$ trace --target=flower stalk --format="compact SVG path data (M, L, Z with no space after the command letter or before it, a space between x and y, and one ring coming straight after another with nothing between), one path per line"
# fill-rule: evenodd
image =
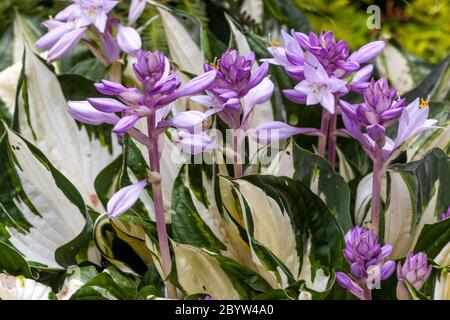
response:
M330 115L329 131L328 138L328 159L331 164L331 165L334 170L335 165L336 151L336 132L337 118L337 114L336 113Z
M155 113L151 113L147 118L148 135L150 144L147 145L149 157L149 164L151 172L158 178L153 177L151 178L152 190L152 195L155 213L156 225L158 240L163 271L164 276L167 277L170 273L172 268L172 264L169 245L169 241L166 227L164 210L162 189L160 177L160 161L158 143L158 133L155 132ZM168 298L172 299L176 299L176 289L174 285L164 279L164 282L167 290Z
M322 108L321 126L320 129L321 135L319 136L318 143L318 154L324 157L325 157L326 143L327 143L328 135L329 115L328 111L324 108Z
M372 191L372 195L371 216L372 224L374 229L377 234L379 233L379 221L380 217L381 197L381 182L383 174L383 163L381 155L381 148L376 148L374 157L373 162L373 172Z

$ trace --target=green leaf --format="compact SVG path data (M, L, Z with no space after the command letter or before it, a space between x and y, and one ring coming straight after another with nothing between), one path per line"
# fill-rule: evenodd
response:
M96 276L91 280L86 283L72 295L71 300L132 300L137 298L137 286L136 281L122 274L113 267L109 267L104 271Z
M28 278L33 278L37 279L37 275L33 273L29 265L22 255L9 245L5 243L0 241L0 271L5 271L11 275L22 275Z
M426 251L428 257L432 259L436 257L439 253L450 241L450 218L433 224L426 224L421 231L414 249L414 252Z
M414 100L419 97L427 99L430 95L430 100L437 101L446 101L450 96L450 55L442 61L432 69L428 76L415 88L405 94L405 97L408 104Z
M352 226L352 222L350 212L350 191L343 177L334 171L329 162L322 157L303 149L294 143L293 150L294 166L295 170L293 179L300 181L309 186L311 190L322 198L332 212L334 212L343 230L349 230Z
M242 180L248 181L262 190L269 197L275 200L279 207L288 214L292 222L294 228L299 249L305 252L307 245L308 237L310 237L311 245L311 251L310 258L313 271L320 267L329 270L342 264L343 232L336 218L321 199L311 192L309 188L302 183L286 177L277 177L265 175L250 175L242 178ZM278 235L283 238L286 235Z
M181 170L176 180L175 181L172 193L172 208L173 212L172 219L172 231L173 239L178 242L192 245L197 247L204 248L219 253L220 251L225 249L225 247L212 232L211 230L204 222L197 211L192 198L194 195L191 194L190 190L186 184L187 174L187 166ZM202 173L200 171L200 179Z
M396 164L389 167L389 176L387 192L387 208L385 214L384 238L386 243L390 243L394 246L393 257L398 258L405 256L407 252L415 247L422 230L426 224L433 224L438 221L438 215L447 209L450 196L450 158L439 149L433 149L420 160L404 164ZM436 242L441 244L446 241L442 239ZM430 254L436 254L433 249Z
M307 19L303 12L294 5L292 0L263 0L264 6L265 11L270 15L281 25L287 25L297 31L302 32L307 32L311 30L311 28Z
M20 218L17 225L15 219L10 214L6 217L13 220L2 221L9 235L8 241L14 245L29 261L37 262L52 268L58 268L76 263L76 255L81 249L89 244L91 221L86 212L86 207L80 194L76 189L52 164L38 149L12 131L8 129L8 138L2 141L8 144L10 180L20 192L14 200L14 204L24 218L30 222L30 227L26 229L20 226Z

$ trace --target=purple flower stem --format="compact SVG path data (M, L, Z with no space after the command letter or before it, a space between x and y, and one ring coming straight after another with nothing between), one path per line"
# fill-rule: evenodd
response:
M142 144L147 146L148 145L150 144L150 141L148 137L140 131L138 129L132 128L127 133L136 140Z
M364 294L364 300L372 300L372 295L371 288L370 290L365 282L363 282L361 287L363 288Z
M381 149L378 147L376 147L374 156L373 161L373 175L372 194L371 215L371 219L374 230L378 235L379 229L379 220L381 200L381 180L383 172L383 164L381 156Z
M321 126L320 130L321 134L319 137L318 146L318 154L324 156L325 156L325 150L327 141L327 137L329 120L329 115L328 111L324 108L322 108L322 113Z
M243 168L241 162L240 155L241 143L239 135L239 130L234 129L233 132L233 150L234 156L233 154L233 158L234 178L238 178L242 177L243 173Z
M156 225L163 272L166 277L169 275L172 267L172 262L170 254L169 241L166 227L161 181L158 179L152 179L152 195L154 206L156 221ZM147 145L149 154L150 170L158 175L160 172L160 162L158 144L158 135L155 131L155 113L151 113L147 118L148 135L151 143ZM176 299L176 289L174 285L167 281L165 283L169 299Z
M336 113L330 115L329 131L328 138L328 159L333 169L335 168L336 148L336 137L337 139L336 130L337 118L337 114Z

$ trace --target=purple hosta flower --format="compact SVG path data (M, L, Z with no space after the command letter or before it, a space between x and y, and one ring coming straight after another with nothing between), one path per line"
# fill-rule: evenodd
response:
M139 198L141 193L148 184L146 180L143 180L136 183L118 190L110 199L107 204L107 210L109 217L113 218L117 217L125 212L131 208Z
M353 105L341 100L340 103L342 111L362 125L366 126L375 125L379 125L387 127L397 120L402 113L405 105L405 99L396 99L397 93L395 89L389 87L386 79L382 78L376 81L372 79L370 83L363 92L364 99L364 103Z
M410 300L410 295L404 282L405 278L416 290L420 290L429 277L432 270L432 266L428 264L427 257L426 253L422 252L414 255L413 252L410 251L405 259L404 264L398 263L397 268L397 276L398 280L397 289L397 295L398 299L403 300Z
M440 220L442 221L447 219L450 218L450 206L449 206L446 212L441 213L439 217Z
M144 10L146 6L146 0L132 0L131 3L129 10L128 19L130 25L135 23L139 17L140 17Z
M389 245L382 246L379 244L378 237L375 232L364 227L355 227L347 232L345 239L345 243L344 256L350 265L350 274L346 274L342 272L336 272L336 280L338 284L345 288L360 299L370 299L370 290L382 280L389 278L395 270L395 262L391 261L386 261L387 257L391 254L393 247Z
M308 53L304 67L304 75L305 79L295 86L295 90L306 96L306 105L314 105L319 103L333 115L335 112L335 100L334 95L338 93L342 93L346 85L345 81L339 79L333 76L329 77L323 66L320 64L314 56Z
M143 86L143 91L133 88L127 88L121 84L106 80L95 84L98 91L103 94L111 96L111 98L90 98L86 101L69 101L69 111L77 120L91 124L109 123L114 124L113 133L122 134L130 130L140 118L155 114L155 128L161 132L171 126L188 131L190 135L185 134L179 144L184 150L188 150L187 145L190 141L195 147L195 152L198 152L198 146L211 147L211 141L201 134L197 138L196 134L203 132L206 115L197 111L190 111L179 113L171 119L166 119L171 110L171 103L180 97L193 95L209 87L216 77L216 71L212 70L197 77L182 86L178 75L172 72L169 61L163 53L156 51L150 52L138 51L137 56L137 62L134 66L136 76ZM121 113L120 119L115 113Z
M118 20L112 17L111 12L119 1L101 0L70 0L73 3L60 12L53 18L43 23L44 26L48 28L48 32L36 41L36 46L46 51L48 60L52 62L61 58L74 48L82 39L94 46L95 40L90 39L86 31L91 30L98 38L103 48L101 59L104 64L110 64L119 59L119 48L128 53L132 53L141 48L141 42L139 34L133 28L122 26ZM118 29L117 40L112 36L112 30L113 26Z
M255 60L255 54L252 52L246 56L242 56L234 49L228 49L222 56L217 65L205 65L205 70L213 70L217 69L217 78L207 91L208 96L199 96L191 99L209 108L208 114L217 113L221 118L225 122L233 129L246 129L250 124L252 117L254 107L258 104L262 104L269 100L273 92L274 86L271 80L266 76L268 72L268 63L264 63L252 74L252 70Z
M404 142L421 132L429 129L436 128L436 120L428 119L428 108L423 108L419 106L419 99L417 99L406 107L404 105L404 99L399 99L395 100L396 93L395 89L390 89L387 84L386 80L381 79L376 82L372 80L370 84L364 91L364 98L365 102L361 104L352 105L344 101L340 100L340 105L343 112L343 121L348 133L358 140L369 155L373 160L377 148L381 150L382 159L387 159L393 152L401 147ZM398 120L399 123L396 140L393 140L385 135L385 128L393 124ZM361 127L365 129L361 133Z
M285 140L295 135L300 134L314 134L318 132L318 130L314 128L302 128L291 126L283 122L277 121L272 121L259 125L252 133L252 138L259 143L266 145L276 141Z
M367 44L351 54L348 44L344 40L336 41L332 32L323 32L318 36L312 32L308 35L298 32L293 31L289 34L282 30L283 46L279 46L276 40L272 42L272 46L267 49L272 53L273 59L267 59L270 63L282 66L290 77L296 81L304 80L306 76L304 67L307 62L305 58L305 52L312 54L324 69L330 78L332 77L344 80L355 72L353 78L347 85L347 89L353 91L360 92L367 86L367 82L371 75L373 68L368 66L361 68L361 65L368 62L379 54L384 48L385 44L381 41L375 41ZM287 97L295 102L303 104L305 100L300 93L296 93L291 88L283 91Z

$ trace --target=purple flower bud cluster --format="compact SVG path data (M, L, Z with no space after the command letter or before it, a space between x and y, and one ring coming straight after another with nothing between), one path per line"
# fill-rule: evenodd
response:
M69 111L74 118L82 122L95 125L103 123L114 124L113 132L120 134L127 132L134 127L135 123L142 117L155 116L154 126L160 131L172 126L189 131L184 135L183 144L187 139L198 144L197 139L205 143L197 152L209 146L212 141L206 140L204 135L194 136L203 130L203 123L206 119L206 115L197 111L188 111L179 113L169 120L165 119L171 110L171 103L180 97L193 95L202 91L209 87L216 77L216 71L214 70L205 73L191 80L182 86L178 75L172 72L169 61L162 52L155 51L145 52L140 50L137 54L137 61L133 66L137 79L142 83L143 91L135 87L128 88L119 83L106 80L94 85L100 93L116 98L90 98L85 101L69 101ZM115 113L121 113L120 117Z
M343 113L342 116L345 127L349 134L358 140L371 158L375 160L377 150L381 150L381 158L385 160L396 150L400 148L404 142L420 132L437 127L435 126L436 120L428 119L428 113L427 102L423 105L419 105L419 99L417 99L405 107L405 100L397 97L396 90L389 87L386 79L381 78L375 82L373 78L363 93L364 99L364 103L353 105L341 100L339 102ZM385 132L387 127L390 127L398 121L399 123L395 141L388 137Z
M297 81L307 80L302 86L284 90L286 97L295 102L303 104L311 105L319 103L331 113L335 113L334 102L332 107L330 102L319 99L324 93L320 90L311 90L307 91L303 90L306 84L317 87L328 83L322 78L312 79L311 72L307 70L308 64L321 72L327 74L328 82L337 82L333 79L339 79L344 80L355 72L353 79L348 83L343 82L343 84L330 93L337 97L346 94L349 90L357 92L361 92L367 85L373 69L371 64L361 68L361 65L368 62L381 53L385 45L383 41L375 41L365 45L358 50L351 54L348 44L343 40L336 42L333 32L328 32L322 31L319 36L312 32L308 35L300 32L293 31L289 34L282 30L283 46L280 46L276 43L272 42L273 45L267 48L274 58L266 60L270 63L283 66L287 74L293 79Z
M344 256L350 265L350 273L336 272L336 280L338 284L362 300L367 300L371 299L371 289L382 280L389 278L395 270L395 262L390 260L386 261L393 249L391 245L380 246L378 238L375 232L364 227L355 227L347 232L345 239L345 243Z
M422 252L414 255L413 252L409 252L405 259L404 264L398 263L397 268L397 277L398 281L397 288L397 295L398 299L403 300L409 300L410 296L407 288L404 281L407 280L416 290L420 290L429 277L432 270L432 266L428 264L427 257L426 253Z
M251 52L246 56L242 56L234 49L231 48L224 52L217 63L204 65L204 71L217 70L217 77L207 91L207 95L193 98L193 100L209 108L208 114L218 113L219 117L233 129L247 129L252 119L253 110L256 105L264 103L269 100L273 93L274 85L267 76L269 63L265 62L252 73L255 61L255 53Z
M67 7L60 12L53 18L46 21L42 24L49 30L46 34L36 41L36 47L47 51L47 59L51 62L61 59L68 53L82 40L86 41L92 48L95 48L95 41L89 38L87 31L90 30L97 36L103 48L103 52L101 54L98 49L94 49L99 57L105 65L107 65L119 60L120 50L130 54L141 48L141 40L139 35L136 30L131 27L122 25L117 18L114 18L111 13L112 9L116 6L119 1L104 0L71 0L72 4ZM113 36L113 26L118 31L115 39Z

